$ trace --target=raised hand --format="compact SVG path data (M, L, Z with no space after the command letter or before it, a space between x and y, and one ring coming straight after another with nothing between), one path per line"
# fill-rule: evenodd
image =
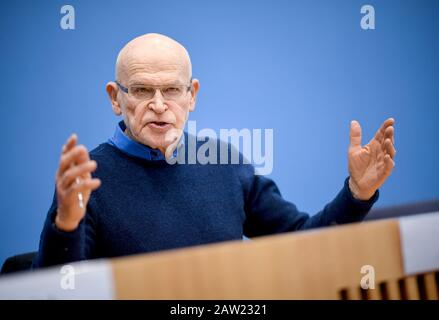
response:
M376 133L374 137L369 143L364 146L361 145L362 134L360 124L356 121L351 121L350 134L350 144L348 152L349 171L350 175L349 184L350 189L355 198L362 200L367 200L371 198L375 192L385 181L390 175L395 165L394 158L396 151L394 147L394 119L389 117L382 125Z
M96 190L102 182L98 179L92 178L90 173L97 169L97 162L90 159L87 149L82 145L77 145L77 137L74 133L69 138L63 147L60 161L56 176L56 187L58 208L55 223L58 228L65 231L72 231L76 229L86 212L86 207L90 197L91 191Z

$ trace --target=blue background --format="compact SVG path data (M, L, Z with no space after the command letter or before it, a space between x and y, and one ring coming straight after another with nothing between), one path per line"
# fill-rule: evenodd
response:
M133 37L152 31L171 36L186 46L192 57L194 76L201 80L201 88L196 111L191 115L199 128L274 128L274 170L271 176L278 184L283 195L305 211L314 214L339 191L347 174L347 151L350 119L358 119L363 127L363 142L367 143L383 120L392 115L396 120L396 146L398 151L394 173L382 188L378 207L439 197L438 144L439 89L439 1L223 1L120 1L2 1L0 6L1 74L0 110L2 119L0 136L1 142L0 262L10 255L37 249L40 232L53 195L55 174L62 145L71 132L76 132L81 142L91 149L112 135L117 119L113 114L104 89L106 82L113 79L115 58L122 46ZM363 31L360 26L362 4L372 4L376 11L376 30ZM60 8L65 4L72 4L76 10L76 30L62 30Z

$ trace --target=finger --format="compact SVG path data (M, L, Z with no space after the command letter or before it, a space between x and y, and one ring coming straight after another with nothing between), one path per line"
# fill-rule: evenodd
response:
M66 191L65 196L69 197L76 193L83 192L93 191L97 189L101 184L101 180L97 178L91 178L82 180L77 184L72 184L70 188Z
M62 154L63 154L70 150L76 145L77 141L77 136L74 132L68 139L64 145L63 144L62 150Z
M350 131L350 148L354 148L361 147L361 143L362 135L361 127L358 121L354 120L352 122L351 120Z
M84 159L88 157L88 152L85 146L81 145L77 145L79 146L74 146L71 150L66 152L65 154L61 155L59 167L58 171L60 176L69 168L77 163L79 163Z
M380 142L381 143L384 139L384 135L386 128L394 124L394 122L395 122L393 118L388 118L387 121L386 119L376 133L374 138Z
M84 178L84 175L89 174L97 169L97 165L96 161L92 160L91 160L76 166L74 166L65 171L61 178L60 184L61 188L66 189L79 177Z
M89 160L89 156L86 147L82 145L77 145L79 146L74 146L71 150L62 155L60 161L57 173L57 178L59 178L63 175L65 171L73 165L85 162Z
M393 159L396 153L396 149L394 147L390 139L386 139L384 145L385 145L385 149L387 153L388 154L389 154L392 159Z
M377 156L377 162L379 163L383 163L383 159L386 154L387 153L381 152L379 152Z
M391 126L389 126L385 129L384 138L385 139L390 139L393 144L394 144L394 128L392 124Z
M384 134L384 140L381 144L381 148L384 152L388 152L387 151L389 147L387 145L386 140L390 140L393 145L394 138L393 140L394 128L392 125L386 128ZM393 156L392 157L393 159Z
M385 169L384 167L385 173L386 178L392 171L395 165L395 162L391 159L390 155L387 154L384 159L385 165Z

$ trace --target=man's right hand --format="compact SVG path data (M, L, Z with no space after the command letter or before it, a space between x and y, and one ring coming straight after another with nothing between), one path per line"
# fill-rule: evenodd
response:
M81 145L77 145L77 136L73 133L63 147L60 161L56 176L56 189L58 206L55 221L56 227L67 232L75 230L86 213L86 207L92 191L97 189L102 182L96 178L92 178L91 174L97 167L96 161L90 159L88 152L85 146ZM78 193L82 193L83 201L83 206L81 207L78 197Z

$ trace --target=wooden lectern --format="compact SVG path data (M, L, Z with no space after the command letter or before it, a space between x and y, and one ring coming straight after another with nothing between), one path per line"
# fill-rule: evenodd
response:
M82 262L4 277L0 278L0 299L7 299L192 299L361 299L365 300L382 299L438 299L439 261L439 212L395 219L353 224L258 238L250 241L235 241L142 255Z
M244 242L229 242L192 248L118 259L112 261L115 283L115 294L117 299L368 299L438 299L438 276L439 264L437 257L433 259L436 269L416 274L410 274L404 270L401 225L399 220L383 220L266 237ZM374 272L374 289L362 289L361 281L365 274L361 273L363 266L372 267ZM439 253L439 233L429 235L428 241L433 243L421 243L426 254L430 254L432 245L437 247L433 251L433 255ZM439 223L439 214L429 214L424 224ZM412 219L424 219L420 215Z

